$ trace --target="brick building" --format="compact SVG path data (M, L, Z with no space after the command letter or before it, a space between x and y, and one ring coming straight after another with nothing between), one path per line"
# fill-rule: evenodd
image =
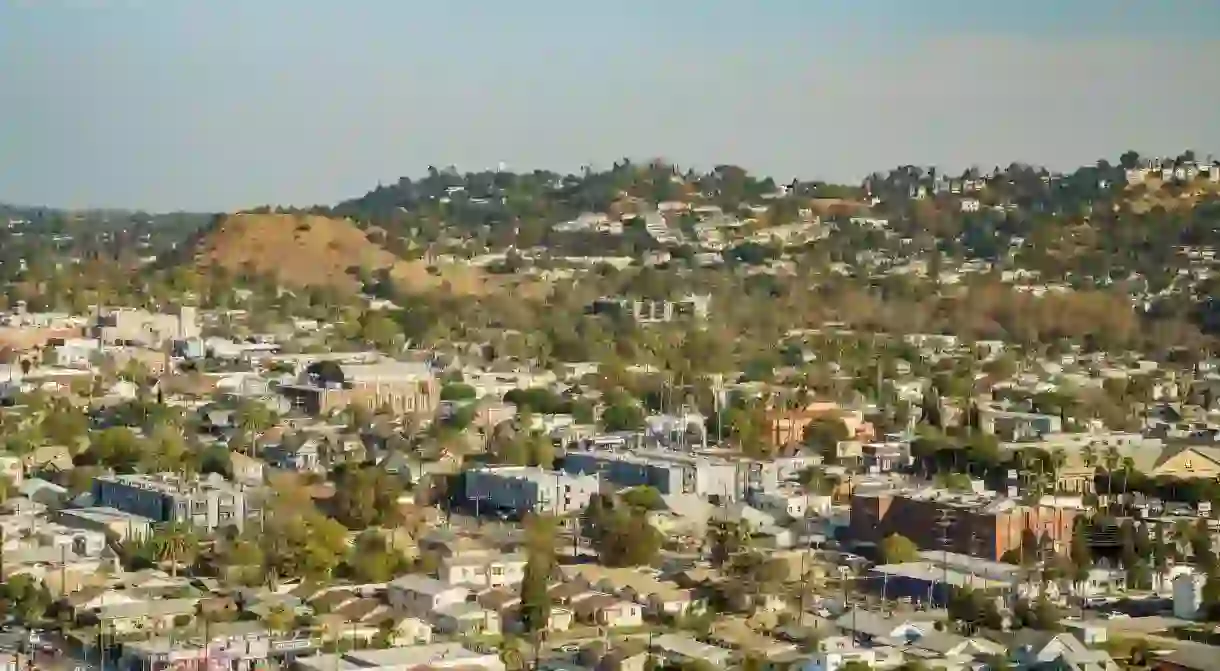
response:
M340 384L323 384L303 376L301 383L281 386L279 390L294 406L310 414L321 415L357 404L374 411L385 407L398 414L414 413L431 414L437 410L440 394L440 383L425 364L389 361L367 364L340 365L345 380Z
M890 534L899 534L908 538L923 550L942 549L997 561L1011 550L1021 550L1022 544L1038 538L1046 551L1066 552L1077 509L1044 505L1027 505L1013 499L984 494L950 492L946 490L927 489L914 491L863 493L851 497L850 541L879 544Z

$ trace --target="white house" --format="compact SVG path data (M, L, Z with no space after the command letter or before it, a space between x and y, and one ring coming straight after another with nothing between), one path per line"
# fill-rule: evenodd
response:
M471 592L465 588L425 576L411 574L400 577L389 584L387 594L390 605L411 616L430 620L438 610L451 605L466 602Z
M801 667L801 671L837 671L849 662L859 662L871 668L876 662L876 651L872 648L859 647L847 637L829 637L819 643L818 648Z
M498 587L509 585L517 585L523 581L525 567L529 560L523 553L493 554L478 552L445 557L438 567L438 578L442 581L456 585L467 585L479 588Z

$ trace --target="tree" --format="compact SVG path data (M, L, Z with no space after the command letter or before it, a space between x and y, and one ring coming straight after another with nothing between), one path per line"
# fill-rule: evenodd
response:
M22 623L28 625L36 624L44 617L52 602L51 595L39 580L27 574L18 574L4 581L0 586L0 614L12 616Z
M388 547L385 537L376 532L366 531L357 540L347 561L354 578L361 583L386 583L405 569L405 560L401 554Z
M184 563L191 564L194 560L194 556L198 550L198 540L193 530L183 524L172 524L156 532L152 539L158 561L169 563L171 575L176 577L179 564Z
M743 522L727 522L711 524L710 531L711 559L715 565L722 566L734 556L749 547L751 537L748 525Z
M43 419L40 427L43 434L50 443L65 446L74 451L78 450L77 443L78 439L87 435L89 428L89 421L84 412L66 403L56 403Z
M525 631L531 634L535 634L546 631L549 622L551 602L548 590L556 560L555 555L554 519L532 516L526 521L527 551L528 557L520 590L521 603L520 608L521 621Z
M881 552L884 563L889 564L904 563L918 561L919 557L919 550L915 543L900 534L891 534L882 541Z
M1070 545L1070 558L1072 562L1073 570L1072 580L1079 586L1087 581L1090 570L1093 564L1091 549L1088 543L1088 520L1079 516L1074 522Z
M823 417L811 421L804 430L803 440L804 444L820 452L827 463L834 463L837 459L839 443L849 439L850 435L844 422L839 417Z
M122 472L131 472L143 456L143 444L131 429L124 427L112 427L95 434L89 452L96 462Z
M312 378L320 385L326 386L331 385L341 385L346 382L346 378L339 364L334 361L327 359L310 364L306 369L306 375Z
M921 421L931 426L939 429L943 429L943 423L942 410L939 391L935 385L929 385L925 391L923 397Z
M528 464L547 470L552 469L556 455L555 445L549 437L540 433L531 432L527 439Z
M380 469L373 467L343 469L336 479L335 494L331 501L334 517L349 529L361 530L376 525L392 525L398 522L398 500L404 490L401 480Z
M1061 615L1054 603L1044 596L1040 596L1032 603L1025 600L1019 601L1014 609L1015 618L1024 626L1045 631L1059 631L1061 627Z
M658 490L650 486L645 485L626 490L621 493L621 497L624 503L632 507L650 511L665 509L665 502Z
M236 416L236 424L252 445L257 436L271 427L275 420L274 414L266 404L252 400L243 400L238 406L235 412Z
M250 535L244 534L235 538L220 543L214 558L215 564L224 569L222 575L239 584L252 587L260 584L264 578L265 555L258 539Z
M1198 519L1190 535L1190 543L1195 562L1206 571L1209 572L1216 567L1216 556L1213 548L1211 532L1205 519Z
M281 605L276 605L267 611L263 619L264 624L269 632L275 635L283 634L289 632L292 628L294 617L292 611Z
M441 389L441 400L455 401L473 400L477 394L476 390L473 386L459 382L452 382L444 385Z
M269 578L289 577L322 580L329 579L349 550L347 539L348 530L340 523L321 514L313 504L308 489L302 485L297 477L282 474L271 480L271 498L265 503L264 524L260 538Z
M664 537L648 520L648 511L623 505L618 505L608 509L602 508L598 513L598 534L593 539L593 546L597 552L602 563L608 566L619 567L648 565L654 561L662 546Z
M644 419L644 411L638 404L629 399L621 399L609 405L603 410L602 417L603 429L608 432L634 431L642 427Z

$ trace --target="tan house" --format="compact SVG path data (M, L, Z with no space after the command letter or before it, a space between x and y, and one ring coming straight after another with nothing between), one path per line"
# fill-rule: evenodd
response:
M464 602L452 604L436 609L432 616L432 621L439 632L447 634L470 635L499 635L501 631L501 620L498 612L486 609L474 603Z
M264 474L265 465L262 460L248 456L239 452L230 452L230 460L233 471L233 479L238 482L253 485L263 484Z
M1181 479L1220 479L1220 448L1205 446L1180 446L1166 448L1148 475L1155 476L1169 476Z
M578 620L600 626L612 628L643 626L643 608L638 604L620 599L608 594L595 594L579 601L574 604L574 611Z
M102 607L97 613L97 619L105 627L117 635L139 632L159 632L166 631L190 622L196 611L196 607L200 600L195 598L162 599L121 604Z

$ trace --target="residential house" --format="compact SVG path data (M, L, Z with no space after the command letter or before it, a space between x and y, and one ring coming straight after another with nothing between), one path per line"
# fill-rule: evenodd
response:
M727 668L734 655L731 650L703 643L686 634L679 633L661 634L651 639L651 651L668 664L679 665L694 663L703 663L715 668Z
M439 632L447 634L470 635L499 635L501 631L501 622L499 613L493 610L485 609L475 603L463 602L442 606L434 611L432 619Z
M1064 669L1068 671L1117 671L1121 668L1105 650L1089 648L1073 635L1065 633L1056 634L1026 629L1013 632L1010 638L1009 653L1016 666L1021 669L1050 668Z
M243 484L253 486L261 485L264 481L264 469L265 465L262 460L237 452L230 452L230 460L234 481Z
M409 646L384 649L364 649L334 654L323 654L295 660L295 666L300 671L331 671L335 669L362 669L366 671L400 671L410 669L430 669L438 671L505 671L505 664L494 651L482 653L471 650L458 643L435 643L428 645Z
M873 647L864 647L856 644L848 637L828 637L820 641L816 650L800 667L800 671L838 671L849 663L855 662L869 668L873 667L877 661L877 649Z
M428 577L413 574L400 577L389 584L387 594L390 605L411 616L430 621L437 611L446 606L466 602L471 594L468 589Z
M574 603L574 609L577 619L596 625L611 628L643 626L643 607L636 603L623 600L608 594L594 594Z
M465 553L461 555L443 558L437 570L437 578L450 584L471 586L477 588L499 587L509 585L517 585L523 580L525 567L529 559L522 553L499 554L491 553Z
M96 613L96 618L107 630L119 635L138 632L155 632L166 631L190 620L193 616L200 598L184 598L182 599L158 599L102 606Z
M280 443L266 446L263 450L263 457L268 465L280 469L303 473L315 473L323 471L320 442L317 438L310 438L298 443Z

